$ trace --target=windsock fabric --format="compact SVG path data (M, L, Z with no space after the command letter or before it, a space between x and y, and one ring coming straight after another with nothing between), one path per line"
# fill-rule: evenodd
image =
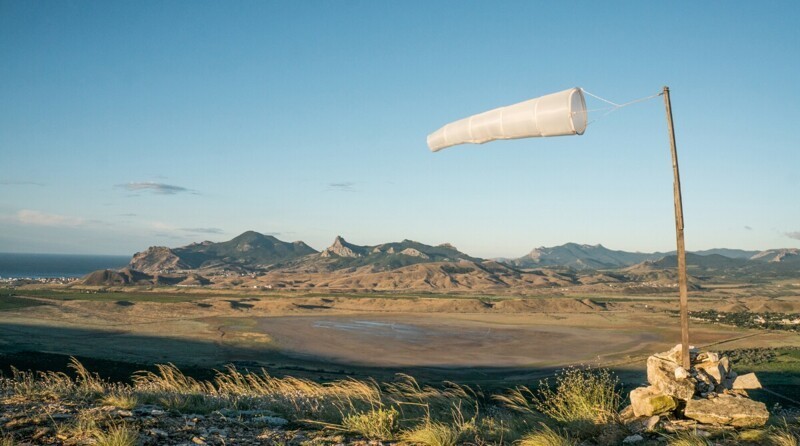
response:
M498 108L450 123L429 135L427 141L430 150L434 152L459 144L481 144L496 140L583 134L587 125L587 114L584 96L581 88L573 88L563 91L532 99L508 106Z

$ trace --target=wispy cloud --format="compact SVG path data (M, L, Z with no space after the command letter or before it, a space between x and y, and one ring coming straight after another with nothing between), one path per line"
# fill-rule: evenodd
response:
M210 227L212 228L179 228L179 230L186 232L192 233L205 234L223 234L224 232L221 228L216 228Z
M44 184L39 182L31 181L4 180L0 180L0 186L18 186L27 185L40 186L44 186Z
M747 225L745 225L744 228L746 230L751 231L754 229L751 226Z
M180 186L154 182L132 182L130 183L117 185L116 187L125 189L131 192L149 192L161 195L173 195L181 193L188 193L197 194L197 192L193 190Z
M267 235L275 237L290 237L294 235L296 233L293 231L285 231L283 232L264 232L265 235Z
M19 223L37 226L60 227L76 227L85 225L87 222L85 219L76 217L53 214L46 213L34 210L22 209L15 214L13 219Z
M332 191L349 192L354 192L356 191L354 182L333 182L328 184L328 190Z
M787 236L787 237L795 239L800 240L800 231L791 231L793 232L788 232L784 234Z

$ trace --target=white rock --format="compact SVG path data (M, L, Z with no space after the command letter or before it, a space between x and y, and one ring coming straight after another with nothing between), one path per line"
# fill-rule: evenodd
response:
M762 387L760 382L754 373L750 373L743 375L737 376L733 381L732 385L732 389L761 389Z
M684 368L679 366L675 369L674 374L676 379L680 380L685 379L689 377L689 375L688 371Z
M623 441L624 444L630 444L640 442L644 440L643 436L639 435L640 434L637 434L626 437Z

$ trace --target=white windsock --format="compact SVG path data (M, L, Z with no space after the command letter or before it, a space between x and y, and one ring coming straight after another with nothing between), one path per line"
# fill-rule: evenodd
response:
M435 152L448 147L465 143L480 144L499 139L514 139L532 137L544 137L583 134L587 125L587 114L584 96L581 88L572 88L567 90L484 112L448 124L427 136L427 143L431 151Z

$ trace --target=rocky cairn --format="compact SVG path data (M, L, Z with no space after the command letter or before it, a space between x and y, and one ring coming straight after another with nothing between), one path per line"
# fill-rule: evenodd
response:
M762 388L754 373L739 376L731 368L729 359L714 352L700 352L695 348L690 349L691 369L687 370L680 365L682 349L680 344L668 351L650 356L647 361L647 378L649 386L636 388L630 393L631 409L636 418L650 420L649 424L656 424L659 416L671 416L677 419L689 419L703 424L738 427L758 427L766 424L769 414L765 404L748 398L747 390Z

